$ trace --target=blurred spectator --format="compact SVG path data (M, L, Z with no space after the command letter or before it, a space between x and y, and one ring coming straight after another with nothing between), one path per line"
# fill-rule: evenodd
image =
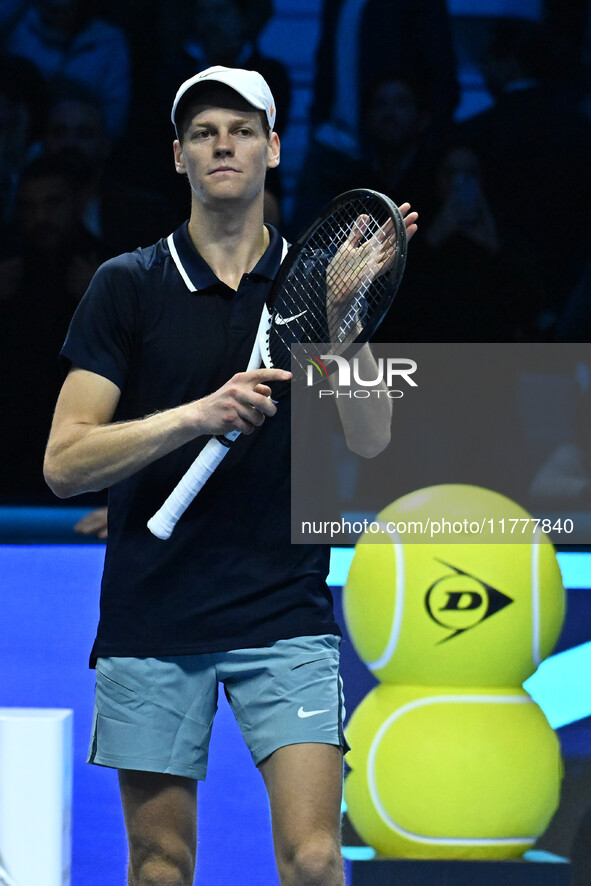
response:
M4 0L0 5L0 29L4 30L10 27L18 20L22 13L24 7L23 0Z
M445 0L326 0L323 13L322 31L318 50L314 100L311 111L313 124L330 124L332 131L343 135L343 148L346 153L357 153L359 149L357 125L362 114L361 98L368 93L368 87L387 71L396 73L400 79L413 78L422 85L435 125L446 124L451 118L459 96L449 17Z
M108 132L100 104L81 87L71 84L63 88L49 111L42 145L48 155L67 154L74 168L80 168L82 173L79 177L79 194L81 202L81 216L87 230L102 242L101 258L107 258L155 241L175 223L161 196L130 185L120 177L126 175L128 163L120 164L121 150L113 158L113 142ZM120 169L112 164L116 159Z
M471 146L481 161L483 182L498 229L501 247L504 253L523 266L537 291L537 305L529 323L528 339L551 340L556 319L580 269L577 261L581 251L579 240L585 238L591 219L591 126L579 111L575 102L567 100L551 38L536 22L508 19L497 23L483 71L487 86L495 101L492 107L468 120L459 127L459 138Z
M396 299L378 333L380 341L453 342L506 342L522 339L521 328L529 314L533 297L520 271L507 260L500 249L498 229L491 212L487 194L483 190L479 160L471 150L459 145L448 148L441 159L437 175L435 208L421 226L422 234L409 254L405 276Z
M272 0L193 0L189 3L190 15L185 29L177 31L178 47L163 58L158 80L164 89L163 101L168 111L179 83L213 64L257 70L268 81L281 114L276 123L279 132L285 127L289 115L290 99L290 81L286 68L281 62L263 56L257 46L259 35L272 14Z
M429 125L424 134L426 139L435 141L446 130L458 100L458 89L449 18L445 0L325 0L321 35L317 55L314 94L311 110L312 134L308 155L302 166L302 184L312 167L315 180L320 181L325 171L333 178L331 165L349 160L364 161L368 146L364 124L366 117L366 102L375 84L386 79L414 82L421 97L421 108L429 114ZM304 219L312 216L320 202L306 206L301 199L293 225L298 228ZM333 183L331 197L341 189ZM356 186L365 186L365 181L358 181Z
M6 437L0 463L0 496L5 499L13 495L25 499L48 498L41 472L43 453L54 405L62 380L58 357L72 314L99 263L99 243L80 225L77 181L72 177L69 158L58 157L38 159L22 170L18 194L18 224L21 244L0 263L0 334L4 365L0 404L4 416L9 416L14 433L9 442Z
M433 145L427 137L432 115L426 105L425 97L416 81L385 74L370 86L363 104L363 114L360 126L364 148L363 158L352 157L328 146L317 152L310 152L304 165L297 191L296 203L292 223L297 231L309 223L313 215L340 192L359 187L373 188L388 195L399 202L406 200L419 209L422 217L427 210L428 192L431 185L435 160Z
M457 236L461 236L475 243L489 254L494 256L499 250L499 242L495 223L482 189L480 164L478 158L468 149L458 146L449 150L441 162L438 179L438 193L441 203L425 234L427 242L432 249L443 248Z
M566 442L558 445L534 475L528 492L537 507L557 509L570 507L565 516L572 512L573 508L589 510L591 506L591 472L589 464L589 450L575 442Z
M108 131L112 135L121 135L125 128L130 98L130 60L125 36L120 29L96 16L94 0L37 0L33 3L21 2L19 15L6 16L6 21L1 20L0 44L4 51L34 61L51 87L64 78L85 84L89 90L95 90L102 106Z
M575 517L574 511L591 509L591 366L588 346L573 344L563 347L557 344L541 349L537 363L532 360L519 381L517 408L522 434L528 445L529 496L537 508L562 513L564 517ZM579 542L581 526L576 526Z
M80 222L79 169L74 176L70 159L67 155L43 157L33 161L22 170L17 199L17 228L19 235L19 243L10 256L3 254L0 303L4 311L20 310L23 300L42 298L46 306L51 304L53 317L59 305L65 305L65 314L69 316L82 295L99 262L100 241L89 233ZM81 272L82 260L87 267Z
M44 81L36 66L24 59L12 56L0 56L0 230L11 222L13 216L20 169L24 166L29 158L32 145L42 129L45 111Z

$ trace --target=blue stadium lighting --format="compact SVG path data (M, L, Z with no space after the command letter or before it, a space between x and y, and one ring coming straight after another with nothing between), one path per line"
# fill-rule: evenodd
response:
M561 570L564 586L569 589L591 589L591 553L572 551L563 551L557 553L557 557Z
M571 589L591 589L591 552L561 551L557 555L565 587ZM341 548L333 548L331 554L331 567L328 579L328 584L333 587L339 587L345 584L354 552L354 547L343 547Z
M377 854L375 850L368 846L343 846L341 850L343 858L349 861L368 861L374 859Z
M330 570L327 582L331 587L335 587L344 586L354 553L354 548L350 547L345 547L341 548L331 548Z
M524 853L524 859L530 862L565 864L569 864L569 859L559 856L558 856L543 850L530 850Z
M556 729L581 719L591 716L591 697L588 691L591 674L591 641L559 653L542 662L537 671L523 684L524 688L544 712L551 726Z

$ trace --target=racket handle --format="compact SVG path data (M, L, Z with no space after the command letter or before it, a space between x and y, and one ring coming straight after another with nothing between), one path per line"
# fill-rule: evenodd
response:
M228 446L221 443L217 438L213 437L208 442L185 474L160 508L146 524L152 534L163 540L170 538L176 524L228 451Z

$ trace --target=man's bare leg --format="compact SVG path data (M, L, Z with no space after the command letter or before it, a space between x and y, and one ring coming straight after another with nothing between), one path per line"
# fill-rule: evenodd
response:
M128 886L192 886L196 859L197 782L191 779L151 772L119 770L119 780L125 821L129 845Z
M259 766L270 798L275 853L282 886L343 886L344 877L340 846L340 817L343 771L343 749L331 745L307 743L291 745L278 749Z

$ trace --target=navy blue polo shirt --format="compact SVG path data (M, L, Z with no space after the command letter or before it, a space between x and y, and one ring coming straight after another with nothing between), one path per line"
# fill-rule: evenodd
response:
M178 523L169 541L154 538L145 525L184 473L208 438L198 437L109 489L109 534L101 590L100 619L92 656L150 656L197 653L266 645L283 638L328 632L339 634L326 581L330 550L318 545L290 544L290 418L288 397L280 401L278 412L251 435L241 436ZM236 292L219 280L193 246L186 223L172 235L154 245L110 260L99 268L75 314L61 354L66 363L105 376L122 390L114 421L132 420L206 396L247 366L263 304L281 260L283 240L273 228L267 250L251 273L244 275Z

